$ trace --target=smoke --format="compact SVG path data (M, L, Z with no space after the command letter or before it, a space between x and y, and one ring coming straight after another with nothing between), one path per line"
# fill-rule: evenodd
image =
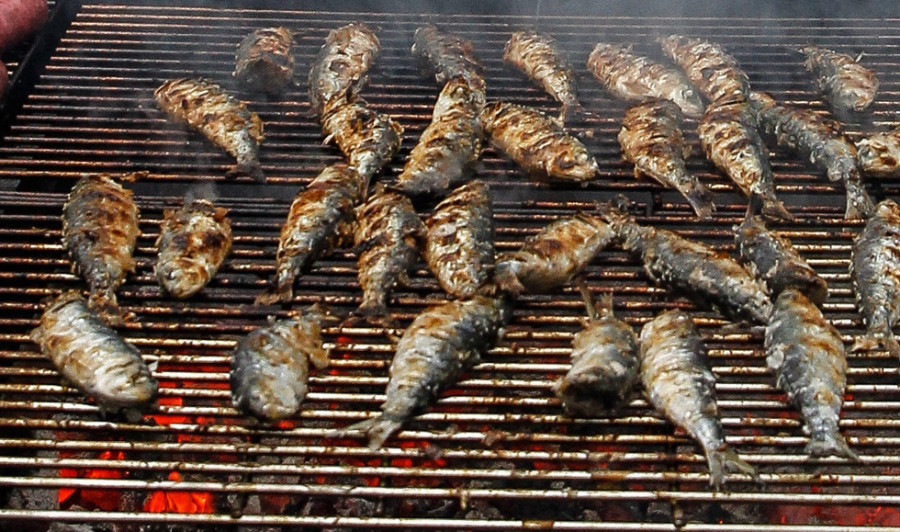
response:
M198 199L204 199L214 203L219 196L219 194L216 186L214 182L205 181L193 184L188 189L185 194L185 204L187 205Z

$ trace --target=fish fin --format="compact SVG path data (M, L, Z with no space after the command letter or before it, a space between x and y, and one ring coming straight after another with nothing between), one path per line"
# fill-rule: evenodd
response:
M755 468L740 458L737 453L725 445L717 449L707 453L707 457L710 479L710 484L716 491L721 490L726 480L725 476L727 472L743 473L752 477L755 481L759 481L759 477Z
M383 414L379 414L378 416L365 420L327 434L329 438L342 437L355 433L364 433L368 438L368 445L370 449L375 450L381 448L386 440L398 430L402 426L402 421L387 417Z
M888 331L886 335L882 337L875 337L868 334L857 337L851 347L852 352L866 351L880 349L885 349L889 351L892 356L900 357L900 345L894 336L892 332Z
M708 220L716 209L709 191L706 187L701 185L688 191L685 195L685 197L690 205L701 220Z
M322 348L323 349L318 349L311 353L309 357L309 361L316 369L320 370L325 368L329 366L330 362L330 354L329 350Z
M763 216L773 219L790 222L795 221L794 216L787 210L782 202L774 198L767 201L763 198L763 204L760 211Z
M583 275L579 275L575 280L575 283L580 293L586 308L586 311L591 320L596 320L605 314L598 309L597 303Z
M851 450L844 437L835 430L834 432L825 432L817 434L813 434L809 442L805 448L805 452L812 457L839 456L852 460L856 462L860 462L859 456Z

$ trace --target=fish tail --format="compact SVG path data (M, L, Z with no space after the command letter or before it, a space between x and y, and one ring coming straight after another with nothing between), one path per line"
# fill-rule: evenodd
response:
M383 302L371 303L364 301L356 311L354 312L355 316L348 319L361 319L367 323L378 326L387 327L394 327L398 324L391 318L389 309Z
M386 440L398 430L402 426L402 421L381 414L377 416L354 424L339 430L329 433L327 437L342 437L354 433L363 433L369 438L368 446L373 450L381 448Z
M695 187L693 187L684 195L697 215L701 220L705 220L709 219L715 210L715 206L712 202L711 194L707 188L699 184Z
M794 221L795 219L793 215L787 210L782 202L774 198L762 198L763 203L761 208L761 212L763 216L784 221Z
M520 281L515 271L515 265L520 263L513 260L501 260L495 266L493 274L493 281L499 290L512 296L517 297L528 290Z
M850 449L844 437L839 433L836 428L830 431L824 431L812 434L810 441L805 448L805 452L813 457L840 456L856 461L860 460L857 454Z
M845 219L851 220L856 219L866 219L874 212L875 205L862 184L853 180L845 180L846 200Z
M267 181L259 161L254 159L238 163L238 164L226 173L226 177L233 177L239 175L248 175L256 181L262 183Z
M725 476L727 472L733 472L746 474L758 481L758 474L755 468L742 459L731 449L724 444L718 449L707 452L707 457L710 479L710 483L716 490L720 490L723 486L725 482Z
M259 295L257 297L254 302L257 305L271 305L281 303L288 303L293 297L292 283L284 287L280 282L278 286L269 288Z
M900 344L889 329L885 334L877 336L871 333L857 337L851 347L851 351L855 352L864 351L868 351L878 349L885 349L889 351L892 356L900 357Z

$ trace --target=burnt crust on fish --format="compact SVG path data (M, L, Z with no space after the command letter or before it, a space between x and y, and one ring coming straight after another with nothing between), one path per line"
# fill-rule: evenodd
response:
M482 150L483 130L480 113L484 105L483 93L473 90L463 77L455 77L447 81L436 102L431 122L424 131L415 147L411 151L406 164L397 179L394 187L410 195L443 195L452 187L465 181Z
M900 175L900 128L896 128L890 131L875 133L863 138L856 142L857 152L857 160L860 168L866 175L878 177L895 177Z
M108 174L85 175L73 186L63 207L62 222L62 242L70 257L73 270L82 276L90 287L89 307L97 311L103 320L111 324L121 324L126 317L118 306L116 291L126 279L127 274L135 269L133 254L140 231L139 224L139 210L133 200L131 191L125 189ZM140 174L130 174L121 178L125 181L135 180Z
M291 50L294 43L292 32L284 27L258 28L246 36L237 47L235 60L236 64L233 76L250 89L264 92L270 95L279 95L293 83L295 60Z
M702 116L705 107L700 95L683 74L676 69L665 66L650 59L633 53L631 45L624 46L600 42L594 47L587 61L587 66L597 80L602 83L607 92L618 98L626 100L643 100L649 98L654 98L672 101L678 106L684 115L694 118Z
M312 112L321 117L332 109L354 101L357 95L367 82L365 74L371 67L380 50L380 41L374 32L363 23L351 23L329 31L326 39L310 69L308 80L308 96Z
M562 105L558 121L563 124L567 118L571 118L580 106L578 100L576 79L573 71L553 36L528 29L513 32L504 49L503 60L518 68Z
M229 175L246 174L258 181L266 181L259 160L259 146L263 139L263 124L257 114L249 110L244 103L230 95L217 84L209 80L201 78L180 78L166 81L154 92L158 106L174 120L187 125L203 134L206 138L236 159L236 166L229 171Z
M31 338L65 378L85 394L93 399L104 413L143 407L154 401L158 390L158 384L136 348L122 339L116 332L107 326L93 310L89 309L81 295L75 290L61 294L46 305L38 327L31 332Z
M681 130L682 114L675 104L667 100L650 99L631 106L627 109L617 138L622 149L623 158L634 164L635 177L646 175L663 185L677 190L684 196L700 219L709 219L715 209L710 192L698 179L686 170L685 159L690 155L690 147L685 141Z
M800 54L805 55L804 67L812 74L815 82L829 104L838 115L863 112L870 107L876 96L879 84L878 80L874 72L860 64L851 56L816 46L807 46L799 49Z
M683 69L691 83L710 101L722 103L747 101L749 96L749 80L734 58L718 45L702 39L676 35L671 35L659 40L663 52Z
M485 87L483 67L475 54L474 45L469 41L456 35L444 31L432 24L428 24L417 29L414 34L414 42L411 49L411 53L422 60L428 70L434 74L436 81L442 84L453 78L461 77L467 81L472 89L484 93Z
M486 105L481 115L485 133L490 136L491 143L530 173L540 177L572 182L582 182L595 178L599 170L598 164L585 145L568 133L552 119L537 110L524 106L501 102L493 102Z
M689 316L680 310L671 310L662 313L643 327L640 336L641 377L650 403L676 425L685 430L702 448L707 460L711 485L718 490L725 484L727 471L738 472L757 478L756 470L744 461L727 445L718 412L715 390L715 378L710 369L706 345Z
M847 362L841 335L816 306L798 290L789 287L779 295L775 303L772 317L766 328L765 343L767 368L775 374L777 387L786 393L790 401L800 412L804 421L804 429L811 437L805 451L813 457L835 455L858 459L839 432L838 423L846 385Z
M489 186L479 181L473 181L456 189L436 206L432 214L426 221L426 240L424 250L425 260L441 286L448 294L460 299L467 299L494 287L487 282L491 279L495 261L494 232Z
M293 296L293 285L296 277L316 260L330 253L334 247L342 243L351 241L355 219L354 208L362 199L364 181L353 168L343 163L337 163L325 168L303 191L298 194L291 205L287 220L282 227L276 257L276 272L269 289L255 299L257 304L287 303Z
M207 199L195 199L178 210L168 208L164 213L164 217L156 243L158 254L155 270L157 281L167 294L180 299L187 298L203 289L215 275L231 248L232 242L231 222L227 215L227 209L217 207Z
M368 183L395 155L399 149L402 141L403 127L389 116L371 109L363 99L357 99L356 101L335 107L325 114L322 120L322 131L326 135L325 144L334 141L347 158L348 162L365 180L364 192L368 187Z

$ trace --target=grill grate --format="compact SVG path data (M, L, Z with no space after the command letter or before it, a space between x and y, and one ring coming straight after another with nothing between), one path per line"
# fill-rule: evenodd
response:
M415 27L431 19L428 15L139 6L86 1L0 148L0 177L17 185L17 192L0 192L0 496L7 490L3 520L82 522L102 529L111 523L359 528L458 528L486 530L542 526L562 530L725 530L784 530L784 523L825 530L832 526L900 525L889 509L900 504L897 362L884 353L849 354L848 391L841 427L864 464L805 458L799 421L766 371L759 331L721 332L724 321L712 312L692 311L709 343L727 440L761 472L764 489L735 476L724 494L708 491L705 463L688 437L674 430L637 398L615 418L589 420L564 418L549 388L566 370L571 339L584 312L576 290L523 299L504 340L434 406L378 451L370 451L361 439L328 439L327 432L373 415L382 400L392 348L382 329L363 327L326 330L334 365L312 377L309 398L298 416L275 427L258 427L231 408L228 391L228 362L235 340L283 309L251 305L273 270L278 231L294 194L340 153L323 145L303 89L307 69L329 29L359 19L377 28L383 49L363 96L376 108L393 116L407 128L402 152L386 173L395 175L428 121L439 87L420 74L408 50ZM715 191L719 211L713 221L699 225L678 195L632 177L614 138L625 106L606 97L582 66L595 41L636 42L638 52L652 53L654 37L675 31L704 36L728 46L747 71L754 87L770 91L780 100L825 111L788 46L817 42L850 52L866 50L866 64L878 72L882 87L868 123L846 126L853 139L868 129L889 127L898 97L895 20L582 17L462 14L441 16L440 26L471 39L485 64L489 95L556 111L552 100L499 60L511 29L537 24L562 42L582 76L581 101L594 114L572 124L598 158L604 178L583 188L536 184L491 149L484 155L481 174L493 187L498 251L510 250L551 221L623 192L637 202L641 220L732 251L731 225L740 222L745 204L701 157L693 120L684 129L694 149L688 166ZM136 273L124 284L119 301L140 317L121 332L140 348L161 382L159 405L138 424L105 419L58 375L28 340L42 299L62 289L81 287L61 248L59 215L67 190L83 171L120 173L148 169L150 177L132 186L142 214ZM268 184L222 178L231 161L196 135L187 134L156 111L151 92L163 79L190 74L206 75L230 87L234 45L251 29L279 23L298 31L296 53L300 85L283 101L267 102L239 93L265 121L267 137L260 153ZM861 225L843 221L843 192L805 164L778 153L772 158L780 195L799 221L781 227L832 287L825 311L848 341L860 331L847 272L852 238ZM231 210L235 239L232 255L206 291L185 303L162 297L151 273L161 213L198 182L214 187L220 204ZM615 293L617 314L637 328L665 307L690 305L648 285L640 269L622 252L610 251L597 258L586 274L592 288ZM297 306L318 300L346 313L360 302L353 253L340 250L297 281ZM421 264L410 287L398 290L392 310L403 325L443 296ZM211 492L213 513L149 513L144 502L157 492ZM897 194L897 183L888 179L870 187L877 198ZM774 37L764 35L776 21L784 31ZM117 502L110 509L97 492Z

